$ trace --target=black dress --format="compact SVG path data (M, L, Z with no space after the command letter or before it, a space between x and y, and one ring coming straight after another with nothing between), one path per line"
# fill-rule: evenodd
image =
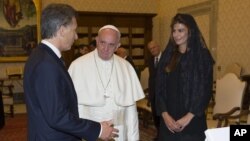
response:
M182 93L181 90L182 84L181 86L181 81L180 77L181 73L180 65L183 57L181 57L180 61L177 66L175 70L167 74L167 77L165 77L166 81L165 87L166 91L165 96L162 97L166 107L165 108L170 115L176 120L178 120L189 112L185 107L183 103L184 103L185 98ZM201 115L203 116L197 117L195 116L182 132L176 133L172 133L166 126L162 117L161 115L160 126L160 132L158 141L203 141L205 140L205 136L204 132L207 128L205 115Z

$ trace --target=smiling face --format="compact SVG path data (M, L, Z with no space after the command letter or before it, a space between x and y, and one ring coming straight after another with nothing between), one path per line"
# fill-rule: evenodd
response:
M120 45L119 41L119 37L117 31L108 28L106 29L101 30L99 34L96 39L97 45L97 49L99 57L104 60L108 60L112 58L113 55L116 50Z
M172 34L174 40L176 44L177 45L182 48L187 48L188 34L188 30L187 26L183 25L185 24L180 23L176 23L175 25L174 23Z

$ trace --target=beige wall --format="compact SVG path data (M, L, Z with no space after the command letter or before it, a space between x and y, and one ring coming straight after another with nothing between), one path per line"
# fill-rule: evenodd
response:
M74 8L80 11L89 11L108 12L117 12L136 13L156 13L157 7L158 0L70 0L71 5L75 7ZM50 1L52 0L42 0L42 5L43 7L52 2ZM62 3L69 3L69 0L54 0L54 1Z
M250 26L250 11L249 13L250 1L248 0L243 0L239 1L235 0L217 0L218 8L217 19L216 23L217 25L216 38L217 41L216 46L216 64L215 68L217 76L218 77L222 76L227 66L228 66L232 63L236 62L240 64L243 68L243 74L250 74L250 32L247 31ZM158 16L155 20L154 31L154 37L159 40L164 48L168 39L170 30L169 26L171 21L170 21L172 17L177 13L177 9L184 7L189 6L207 1L208 0L160 0L160 4ZM216 68L219 66L221 67L221 72Z
M233 62L238 62L242 67L243 65L243 74L250 74L250 34L249 30L250 26L250 11L249 13L250 1L248 0L243 0L239 1L235 0L219 0L218 19L218 30L217 35L218 33L217 57L218 55L217 64L221 66L222 66L222 71L225 70L226 66Z
M248 0L243 0L239 1L235 0L210 0L211 1L217 1L217 18L215 22L216 24L216 31L215 35L217 39L215 53L216 51L216 64L215 68L217 77L220 77L224 72L227 66L235 62L239 63L243 68L243 74L250 74L250 54L250 32L247 31L250 26L250 11L249 13L250 1ZM169 37L170 31L169 24L170 26L171 19L176 13L179 8L190 6L208 1L208 0L104 0L71 0L72 4L77 10L82 11L99 11L118 12L141 13L156 13L159 15L154 18L153 37L156 40L161 44L162 48L165 48L167 42ZM51 0L43 0L42 2L43 6L47 5ZM200 29L204 31L204 36L208 36L207 35L206 29ZM67 3L67 0L57 0L57 2L63 2ZM201 25L201 28L206 26L208 24L205 22ZM218 66L221 66L221 71L217 70ZM200 19L207 18L205 17Z
M250 32L247 31L250 26L250 11L249 13L250 1L248 0L210 0L211 1L217 1L218 8L216 13L218 17L216 19L216 31L215 36L217 41L216 44L216 64L215 68L217 76L218 77L222 75L229 64L236 62L240 64L243 68L243 74L250 74L250 38ZM71 5L75 7L78 11L88 11L111 12L141 13L155 13L159 14L153 20L154 25L153 30L153 38L159 42L164 49L169 38L170 30L169 26L172 18L176 13L177 9L205 2L209 0L105 0L71 0ZM51 0L42 0L42 8L52 2ZM68 0L54 0L57 2L64 3L68 3ZM207 23L202 21L200 27L206 27ZM204 31L205 36L207 36L207 29L200 29ZM221 65L221 72L216 68ZM205 17L201 18L206 20L206 17Z

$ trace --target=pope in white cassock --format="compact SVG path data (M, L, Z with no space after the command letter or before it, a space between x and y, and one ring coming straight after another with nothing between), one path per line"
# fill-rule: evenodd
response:
M114 25L105 25L98 32L98 36L96 37L97 47L95 50L73 61L68 70L74 84L78 98L79 113L80 117L100 122L103 121L112 120L115 128L119 129L119 137L115 138L116 141L139 141L139 130L138 115L135 102L145 97L142 88L135 71L131 64L124 59L113 54L120 45L120 32Z

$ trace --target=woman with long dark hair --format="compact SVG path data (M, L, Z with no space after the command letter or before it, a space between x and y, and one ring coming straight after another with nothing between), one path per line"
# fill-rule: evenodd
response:
M157 73L156 98L156 102L158 105L157 114L161 116L160 127L159 141L205 141L205 136L204 132L207 128L205 112L212 94L213 68L214 61L207 47L200 31L194 19L191 15L178 13L173 17L171 25L171 33L169 42L162 55Z

